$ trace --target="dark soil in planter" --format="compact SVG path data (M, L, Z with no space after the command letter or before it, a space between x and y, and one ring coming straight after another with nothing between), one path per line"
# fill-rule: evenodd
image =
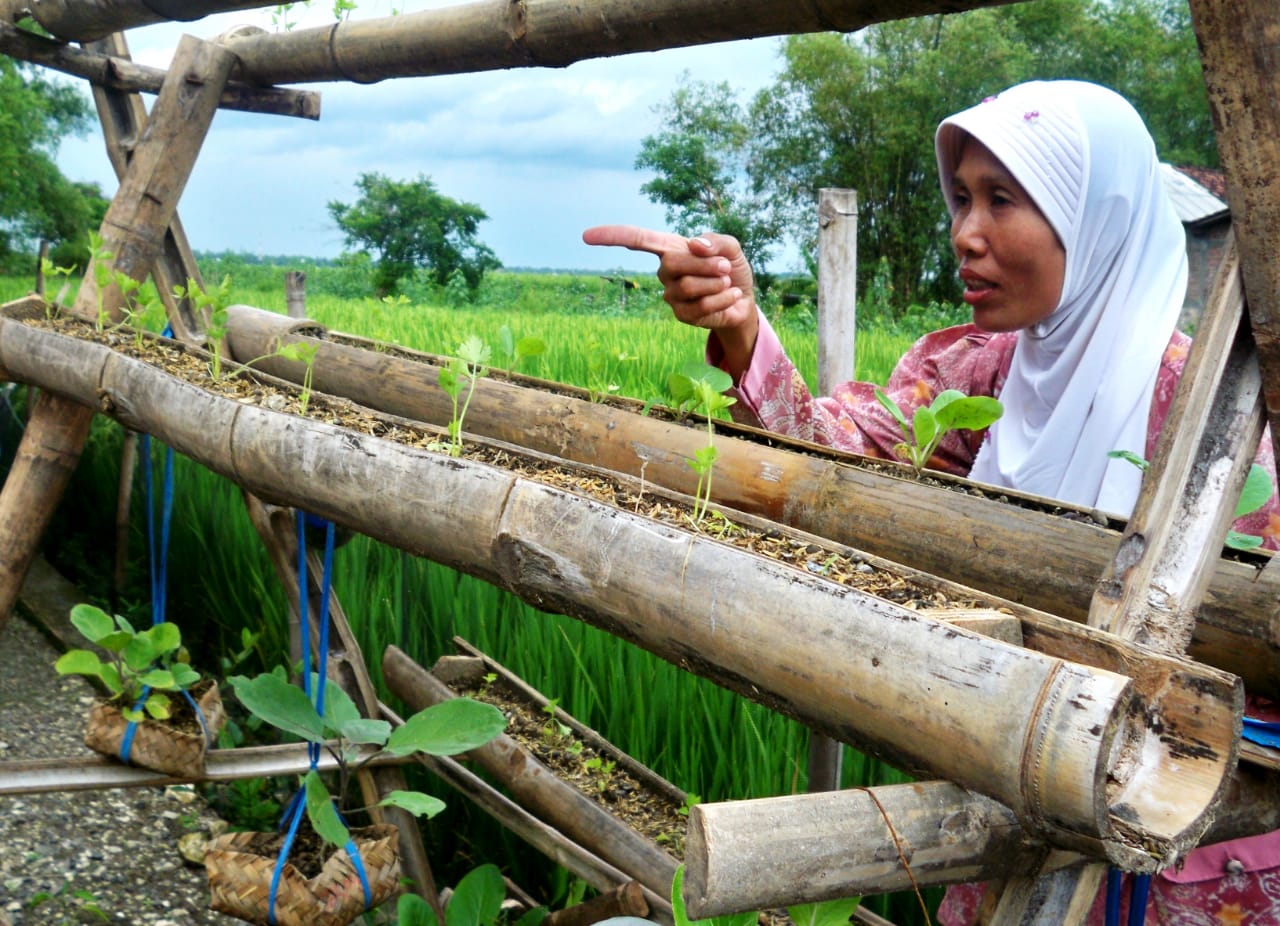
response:
M597 748L577 735L573 728L563 725L502 678L476 685L453 685L457 694L492 704L501 710L508 721L503 732L518 742L554 773L628 826L662 847L678 861L683 858L687 816L666 796L655 793L617 764L619 756Z
M972 599L955 599L933 587L919 585L898 573L876 567L865 556L841 545L824 545L772 527L759 528L712 515L695 524L688 504L656 488L633 485L608 473L557 462L519 449L464 440L462 458L506 469L522 477L595 499L644 517L722 541L912 609L954 609L987 606ZM225 365L216 382L210 373L208 357L173 340L147 336L139 343L130 330L122 327L97 331L91 323L68 317L27 319L24 323L103 344L124 355L137 358L213 394L284 413L302 414L299 388L249 369ZM308 418L424 450L442 439L442 430L374 412L343 399L312 394L305 413Z

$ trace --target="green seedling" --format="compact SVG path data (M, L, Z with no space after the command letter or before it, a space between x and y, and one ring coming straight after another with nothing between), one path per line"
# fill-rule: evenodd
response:
M559 738L570 737L573 732L571 728L560 721L557 716L557 710L560 699L551 699L541 707L541 711L549 716L549 720L543 729L543 737L552 743Z
M325 682L324 713L320 714L304 691L272 672L253 677L234 676L227 680L246 709L268 725L326 749L338 764L336 797L331 793L320 772L313 769L302 778L307 816L318 835L333 846L344 846L351 836L339 813L339 805L356 773L380 754L401 757L419 754L447 756L469 751L490 741L505 728L505 718L497 708L469 698L455 698L425 708L394 728L385 720L364 718L350 697L332 681ZM432 817L445 807L442 801L423 792L395 790L384 796L378 806L395 806L417 816Z
M505 369L508 375L514 372L521 360L543 354L546 350L546 343L541 339L534 337L515 338L509 326L503 324L498 333L498 352L506 362Z
M615 380L620 365L638 360L638 356L621 350L615 351L606 350L594 339L587 344L587 388L590 402L598 404L607 398L618 393L621 387Z
M668 389L680 413L695 412L706 416L707 444L695 451L694 456L688 463L698 476L692 518L695 525L701 522L707 511L711 495L713 468L718 455L714 442L714 416L734 404L737 400L722 393L733 386L732 377L724 371L701 362L693 362L668 377Z
M491 863L472 869L458 881L450 895L444 911L447 926L495 926L505 921L502 905L508 891L500 870ZM428 903L415 894L405 893L399 898L397 906L397 926L440 926L435 914ZM516 920L513 926L537 926L548 913L546 907L534 907Z
M1274 493L1274 487L1269 474L1265 468L1255 462L1250 468L1232 519L1233 521L1258 511L1267 503ZM1223 544L1230 549L1245 551L1258 548L1264 542L1261 537L1229 529ZM1107 453L1109 457L1124 460L1136 466L1145 474L1149 469L1150 463L1138 454L1127 450L1114 450Z
M701 798L698 794L686 794L685 800L681 807L678 809L677 813L682 816L688 817L692 808L701 802Z
M163 721L171 716L171 701L168 694L188 689L201 679L199 673L188 664L178 625L167 622L156 623L139 632L122 616L111 617L94 605L79 604L71 609L70 621L85 638L107 652L106 662L95 651L81 649L69 650L56 661L55 668L59 674L75 674L98 679L108 691L111 699L120 702L122 715L130 722L139 722L148 717Z
M207 291L194 279L188 279L186 286L175 286L173 292L177 300L190 299L193 311L203 314L206 341L211 357L209 367L211 377L216 384L222 378L222 346L227 332L229 317L227 308L230 302L231 278L228 274L214 290Z
M462 430L464 418L475 391L477 380L485 376L492 351L479 337L472 335L465 339L458 347L456 356L449 358L448 364L440 369L438 376L440 386L450 397L452 404L452 416L448 426L449 442L433 442L428 449L447 452L452 457L460 456L462 451Z
M957 390L946 390L938 394L929 406L921 406L916 409L910 423L896 402L877 386L875 396L898 423L905 440L895 446L895 453L919 472L925 468L942 439L952 430L983 430L1000 418L1004 407L994 398L983 396L968 396Z
M319 345L312 343L292 342L278 348L276 354L286 359L303 363L305 368L299 400L301 415L306 415L312 389L314 365L318 353Z

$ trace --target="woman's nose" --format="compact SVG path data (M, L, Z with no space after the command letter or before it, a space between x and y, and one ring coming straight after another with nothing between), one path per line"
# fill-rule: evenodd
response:
M961 256L982 253L987 248L987 241L985 231L985 224L979 210L969 209L956 217L952 224L952 236L953 247L956 253Z

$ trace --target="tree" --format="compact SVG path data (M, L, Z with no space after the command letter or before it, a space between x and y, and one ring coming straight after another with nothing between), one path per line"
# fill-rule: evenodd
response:
M750 134L743 115L727 82L716 85L690 81L687 71L669 103L655 107L665 127L661 133L644 139L635 163L637 169L654 171L657 176L640 187L652 202L665 204L667 220L682 235L695 235L709 230L738 237L751 264L763 271L771 247L780 237L779 223L771 217L767 201L749 188L746 159L749 153Z
M437 285L445 286L456 273L460 273L473 291L487 270L502 266L492 251L475 237L479 223L489 217L473 203L458 202L441 194L429 178L420 174L415 181L394 181L379 173L364 173L356 180L361 196L352 206L333 200L327 205L332 217L343 232L348 245L357 246L375 256L374 283L379 296L394 292L400 280L423 267Z
M32 249L41 238L55 243L85 237L97 207L85 194L93 192L100 201L96 187L73 184L62 175L54 161L60 140L69 134L82 134L90 124L90 107L77 86L52 82L28 66L0 56L0 261L24 249Z

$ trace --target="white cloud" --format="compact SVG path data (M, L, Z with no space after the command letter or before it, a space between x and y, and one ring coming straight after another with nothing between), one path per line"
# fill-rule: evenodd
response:
M633 169L641 140L659 128L654 107L667 101L685 70L695 79L730 82L744 99L772 80L778 69L778 40L766 39L583 61L562 69L521 69L383 81L374 85L318 84L304 87L322 93L320 122L229 112L217 114L179 207L188 236L196 248L327 257L342 251L341 236L328 217L327 202L354 200L357 176L376 171L401 180L427 174L445 195L478 204L490 217L479 233L507 266L648 270L656 264L652 257L585 247L580 241L581 230L591 224L618 222L664 226L663 209L647 201L638 188L648 178ZM216 15L193 23L146 27L127 34L134 59L163 68L183 32L212 37L241 22L273 28L266 10ZM89 139L65 142L58 162L72 179L96 180L109 192L117 186L96 131ZM302 27L332 21L319 4L298 16ZM361 0L361 15L384 15L391 8L386 0ZM407 0L408 12L444 4L435 0Z

